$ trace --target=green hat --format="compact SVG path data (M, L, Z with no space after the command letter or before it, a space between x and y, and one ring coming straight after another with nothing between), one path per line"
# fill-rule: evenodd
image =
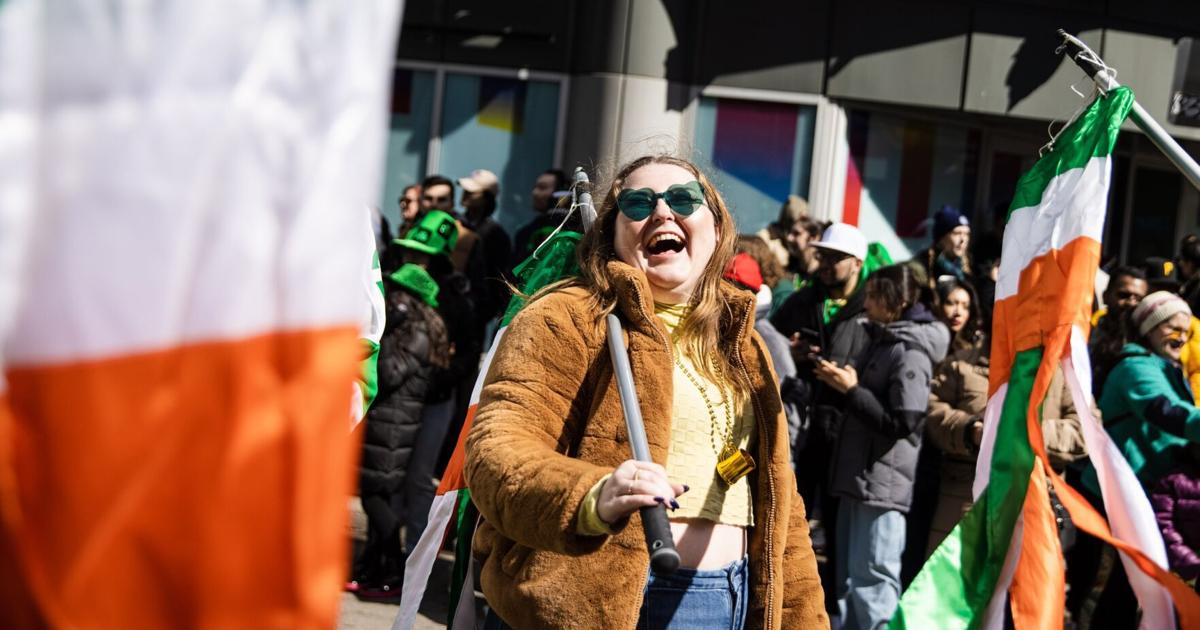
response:
M388 276L390 280L408 289L428 305L434 308L438 307L437 296L439 288L436 282L422 266L408 262Z
M401 246L432 255L441 255L450 256L456 245L458 237L458 229L456 220L449 214L440 210L432 210L423 216L416 225L402 238L394 241Z

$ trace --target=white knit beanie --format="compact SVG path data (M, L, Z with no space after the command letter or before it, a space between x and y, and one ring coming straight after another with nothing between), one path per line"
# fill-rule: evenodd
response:
M1166 291L1158 291L1146 296L1135 308L1132 316L1139 335L1144 336L1158 325L1179 313L1192 314L1188 305L1179 295Z

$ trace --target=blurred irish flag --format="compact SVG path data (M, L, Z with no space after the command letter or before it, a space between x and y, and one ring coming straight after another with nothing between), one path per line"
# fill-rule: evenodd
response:
M400 0L211 3L159 0L140 2L0 0L0 612L5 627L329 628L333 625L347 554L345 497L352 491L355 451L347 428L362 346L357 339L370 313L371 242L364 208L376 200Z

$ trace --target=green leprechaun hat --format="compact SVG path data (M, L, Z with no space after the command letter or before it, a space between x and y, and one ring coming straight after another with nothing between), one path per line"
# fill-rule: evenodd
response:
M394 241L401 246L435 256L439 255L450 256L456 245L458 237L458 230L457 223L451 215L441 210L432 210L422 217L416 225L402 238Z

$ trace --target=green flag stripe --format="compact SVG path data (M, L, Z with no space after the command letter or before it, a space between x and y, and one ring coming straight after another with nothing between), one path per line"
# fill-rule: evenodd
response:
M1034 461L1027 430L1026 418L1034 381L1042 359L1042 347L1021 352L1016 355L1002 406L995 442L999 447L993 451L991 477L984 493L928 560L903 596L889 627L894 629L955 628L977 628L996 588L1018 517L1022 510Z
M1122 123L1125 119L1134 100L1134 94L1126 87L1120 87L1110 91L1106 97L1097 99L1073 122L1058 137L1051 152L1039 159L1031 169L1019 180L1009 214L1016 209L1039 205L1044 191L1052 179L1073 168L1082 168L1092 157L1102 157L1110 155Z

